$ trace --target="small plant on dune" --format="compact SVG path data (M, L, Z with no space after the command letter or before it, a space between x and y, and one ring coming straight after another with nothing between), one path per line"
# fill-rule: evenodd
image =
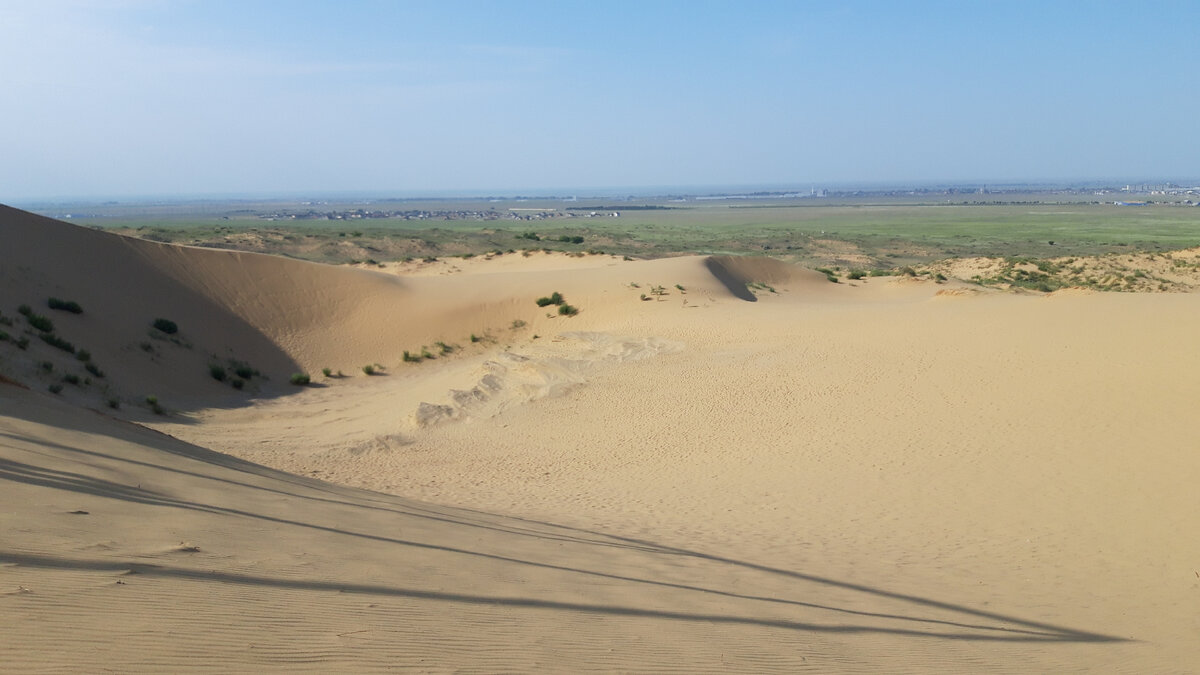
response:
M421 353L420 355L422 359L431 359L429 360L435 359L435 356L429 351L427 347L422 346Z
M98 378L104 378L105 375L94 362L89 362L85 364L85 370L94 376Z
M402 356L402 360L405 362L414 363L418 363L422 360L421 356L413 354L409 351L405 350Z
M49 361L42 361L38 364L40 369L46 372L52 372L54 368L54 364Z
M50 333L54 331L54 325L52 321L45 316L39 315L31 311L27 314L25 314L27 323L35 329L44 333Z
M244 387L245 381L239 378L233 378L231 381L231 386L236 390L242 390Z
M218 364L211 364L209 367L210 376L215 380L219 382L225 382L227 375L225 368Z
M438 341L434 344L439 348L440 354L445 355L449 354L453 352L455 348L453 345L448 344L443 341Z
M79 349L76 353L76 358L80 361L87 362L91 360L91 355L89 351L84 349Z
M68 373L63 376L63 381L69 384L77 386L80 384L80 379L78 375Z
M331 378L332 376L332 372L331 368L325 367L326 368L322 368L322 373L325 378Z
M160 404L157 396L153 395L147 395L144 400L153 413L159 415L164 415L165 411Z
M651 288L651 294L657 296L664 296L668 293L665 287L660 285L653 285Z
M244 380L248 380L260 373L247 364L239 361L233 361L232 365L235 375Z
M917 275L916 271L911 267L904 267L900 269L900 273L905 276L916 277Z
M63 385L58 383L53 383L48 386L48 390L52 393L58 395L63 389Z
M847 278L853 280L858 280L863 278L867 273L863 270L859 270L855 269L857 270L852 270L848 273Z
M120 408L120 403L119 399L115 398L109 398L106 402L108 407L115 410Z
M0 330L0 342L5 342L10 340L11 336L7 332Z
M514 319L511 324L511 329L516 330L524 327L527 325L525 321L520 319Z
M471 334L470 334L469 338L471 343L477 343L481 341L483 338L473 333Z
M885 269L873 269L867 274L872 277L892 276L892 271Z
M23 336L16 341L17 347L22 350L26 350L29 344L29 338Z
M569 304L564 303L559 306L558 311L559 315L568 316L575 316L579 311L577 308Z
M43 333L40 336L43 341L51 346L73 354L75 353L75 348L73 344L51 333Z
M363 373L369 376L374 375L376 371L373 365L368 364L363 366L362 369Z
M52 309L70 312L76 314L81 314L83 311L81 306L75 301L64 300L53 297L48 298L48 307Z
M675 288L680 291L684 293L685 289L682 285L677 283L676 285L675 283Z
M155 351L153 343L147 342L142 342L138 344L142 350L148 353L152 353Z
M292 385L301 386L308 385L310 382L310 376L305 373L294 373L290 376L289 380Z
M649 301L653 299L644 293L643 293L641 294L640 295L640 300L643 301Z
M157 318L152 322L152 327L168 335L174 334L178 332L178 325L174 322L168 319L162 318Z

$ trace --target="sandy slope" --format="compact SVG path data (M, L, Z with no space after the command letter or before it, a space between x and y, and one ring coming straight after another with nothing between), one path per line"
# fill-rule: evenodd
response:
M165 419L122 408L176 439L71 405L91 402L87 391L52 398L32 361L52 353L37 343L26 353L0 343L0 371L37 389L0 388L0 656L20 670L375 670L393 667L421 670L925 671L1189 671L1200 665L1200 542L1190 535L1200 504L1200 428L1193 411L1200 394L1200 296L1060 293L1044 297L975 292L966 287L881 278L833 286L820 275L767 260L688 258L644 262L539 256L376 272L326 268L270 258L133 243L1 212L5 243L45 235L60 253L78 239L124 261L118 267L20 265L31 253L4 246L0 311L10 317L19 298L69 290L88 310L62 329L84 329L123 386L139 390L171 381L186 409ZM193 337L207 348L251 351L280 371L328 364L355 374L295 393L273 379L256 398L178 371L204 362L171 352L143 364L96 318L124 310L102 287L134 295L171 282L190 295L166 295L182 326L226 322L222 330ZM401 363L400 352L437 340L459 345L451 355L419 364ZM576 318L548 316L531 301L556 289L583 310ZM363 377L355 367L374 360L387 366L383 377ZM105 279L91 290L74 269ZM13 218L30 227L10 239Z

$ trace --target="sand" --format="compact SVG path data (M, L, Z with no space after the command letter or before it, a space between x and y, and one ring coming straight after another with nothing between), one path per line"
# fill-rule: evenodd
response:
M15 307L25 301L54 320L62 336L90 350L107 377L53 396L46 386L78 364L34 337L26 352L0 341L0 375L0 402L0 656L13 671L446 671L1182 672L1200 668L1200 543L1191 534L1200 505L1200 425L1193 412L1200 393L1200 294L998 293L963 284L879 278L830 285L823 275L767 259L690 257L651 261L536 254L360 270L129 240L0 208L0 313L24 327ZM207 365L231 358L248 361L263 372L239 391L208 376ZM161 313L179 322L182 345L154 336L147 323ZM555 290L582 311L564 318L532 301ZM77 316L45 309L46 295L75 298L86 311ZM157 417L140 401L154 391L170 412ZM312 373L315 386L292 387L288 374ZM438 358L406 364L424 346Z

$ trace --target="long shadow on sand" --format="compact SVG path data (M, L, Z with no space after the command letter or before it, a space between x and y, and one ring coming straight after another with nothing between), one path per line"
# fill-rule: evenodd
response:
M165 437L155 439L157 447L197 462L197 472L0 431L0 449L21 451L29 462L0 457L0 480L20 483L156 507L175 508L250 519L405 547L410 547L589 577L741 600L831 612L841 615L906 623L912 627L813 623L732 615L694 614L635 607L568 603L531 598L444 593L415 588L274 578L114 560L79 560L0 551L0 561L38 567L105 570L137 568L141 573L222 583L315 590L327 590L462 602L680 620L753 625L802 631L848 633L884 633L916 637L938 637L946 639L1027 642L1118 642L1120 638L1024 619L956 604L656 543L554 524L462 509L441 508L295 476ZM908 612L876 612L768 595L744 593L695 584L556 564L553 560L534 560L428 541L398 538L201 502L64 469L31 463L38 457L92 464L128 464L224 483L232 489L263 491L328 504L332 507L392 513L399 518L421 518L460 528L472 528L575 545L622 549L649 556L676 556L694 559L705 564L753 571L809 584L847 590L910 607ZM214 475L214 466L248 475L246 480ZM121 437L157 433L131 425ZM923 615L923 610L957 615L957 619Z

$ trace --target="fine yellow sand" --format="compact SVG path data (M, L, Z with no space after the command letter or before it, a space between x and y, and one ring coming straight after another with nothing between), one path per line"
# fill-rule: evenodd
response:
M0 660L14 672L452 671L1189 672L1200 667L1200 543L1194 535L1200 485L1200 294L1016 294L887 277L832 285L820 274L768 259L692 257L647 261L537 254L361 270L123 239L0 207L0 310L14 339L26 328L15 308L25 302L54 321L59 335L90 351L107 376L52 396L46 386L81 365L33 336L27 351L0 341L0 481ZM208 365L243 360L262 372L240 392L209 377ZM581 312L564 318L532 301L555 290ZM177 343L154 334L148 323L161 315L180 324ZM77 316L44 307L49 295L77 300L86 310ZM170 413L157 417L141 401L154 393ZM291 387L290 373L310 372L315 387ZM414 365L401 358L424 347L437 357Z

